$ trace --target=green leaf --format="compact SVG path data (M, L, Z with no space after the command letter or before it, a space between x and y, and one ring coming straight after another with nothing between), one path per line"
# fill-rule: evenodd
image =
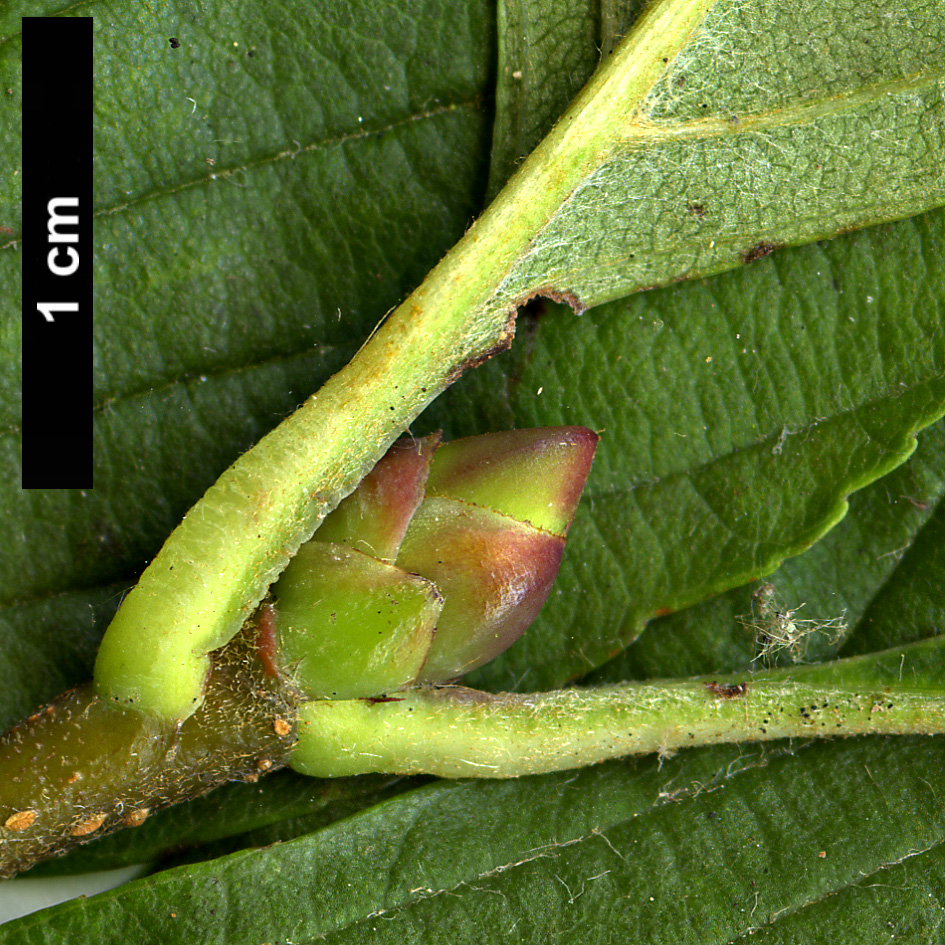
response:
M204 4L198 12L168 1L119 12L96 1L80 9L97 17L99 63L97 489L88 495L18 492L17 320L0 318L1 386L3 706L9 721L88 673L95 642L114 604L186 509L225 467L347 360L382 315L414 286L480 209L489 161L489 104L496 58L492 5ZM577 320L545 302L523 317L514 351L461 382L420 422L455 436L530 423L577 422L601 428L604 436L588 499L572 529L563 574L539 624L477 683L532 689L583 673L623 647L655 612L732 591L655 623L604 674L628 679L748 668L753 642L732 618L750 611L750 589L734 586L800 550L838 518L847 491L889 474L850 498L851 512L805 554L785 561L772 576L783 597L818 618L846 611L853 630L846 651L864 653L942 631L941 515L943 423L930 427L905 465L912 433L941 412L943 216L938 212L804 249L787 250L721 277L617 301ZM637 941L729 940L761 925L768 936L876 941L937 926L942 829L939 739L872 739L801 747L711 749L502 784L430 785L349 818L361 800L334 785L337 823L288 844L153 876L125 889L2 928L0 941L296 941L322 934L336 941L484 938ZM703 100L710 106L709 135L629 153L649 208L625 219L620 239L567 263L557 280L588 279L644 240L647 257L615 269L607 293L736 263L758 241L791 242L941 203L941 14L931 5L718 4L716 43L696 50L662 120L689 130ZM246 835L232 843L264 843L312 831L323 785L291 802L265 780L230 803L207 798L137 842L129 856L151 859L177 844ZM15 313L20 249L15 234L0 259L6 311ZM3 87L18 95L15 36L0 46ZM4 175L1 223L18 229L18 182ZM815 170L823 175L809 216L797 211ZM4 154L17 153L16 123L0 119ZM528 291L539 271L520 269L508 292ZM9 6L0 33L15 33L20 11ZM526 133L549 120L525 105Z
M101 941L224 943L324 937L331 942L453 942L513 934L524 941L582 942L596 936L633 943L728 941L763 926L773 933L815 920L822 900L842 893L855 899L892 871L893 886L901 884L895 864L936 844L945 826L939 805L917 818L916 807L928 808L942 760L940 741L902 739L822 744L795 751L697 750L667 762L612 763L578 772L508 782L435 784L294 842L160 874L86 901L78 900L0 928L0 942L73 942L77 928ZM917 855L924 875L916 892L936 889L938 858L934 851Z
M639 634L647 620L772 572L782 559L805 549L844 516L847 495L900 463L914 447L912 432L943 414L945 344L940 328L945 314L945 214L939 211L906 223L879 227L816 246L788 251L710 282L673 287L593 309L576 322L557 309L535 317L511 359L493 362L442 398L424 421L447 431L583 422L603 433L585 499L578 512L552 599L556 607L505 654L473 676L472 684L491 689L552 687L594 668ZM712 671L720 666L684 657L694 646L689 639L676 655L684 662L655 669L654 675ZM850 579L834 568L830 587L840 591ZM929 248L928 256L915 253L917 243Z
M945 478L941 458L945 453L945 423L939 422L920 435L917 451L907 464L851 497L849 514L824 538L803 555L787 560L769 578L789 607L804 605L808 616L827 619L844 614L850 629L845 645L824 634L812 636L808 648L808 659L829 658L840 648L840 655L864 654L940 633L945 571L935 537L941 528ZM734 671L747 666L755 655L755 642L736 619L752 612L751 588L739 588L698 606L654 621L639 640L587 680L599 683L628 679Z
M638 289L716 272L763 256L780 246L826 237L858 225L892 219L941 204L945 193L936 169L942 162L943 73L940 53L945 37L939 12L930 7L900 8L892 16L883 0L860 4L844 18L813 0L783 4L759 0L748 5L716 4L693 38L637 108L614 120L619 144L588 159L593 168L565 198L501 286L504 297L524 299L551 289L587 307ZM575 14L559 18L548 0L500 3L500 67L492 177L501 180L549 128L567 94L566 79L586 74L597 50L622 24L613 4L579 4Z
M410 289L453 243L481 204L489 129L482 102L492 67L490 6L438 3L435 16L396 4L368 4L356 15L343 3L328 12L297 1L273 13L257 4L217 2L195 14L173 2L159 2L112 17L93 3L82 12L96 16L95 229L96 256L95 491L27 494L18 488L18 395L0 398L0 445L4 474L0 500L10 532L0 567L1 599L12 601L134 575L218 474L347 361L379 318ZM8 301L19 296L19 241L14 237L0 256L0 284ZM19 40L10 21L0 60L5 75L18 72ZM6 362L19 363L18 317L3 320ZM2 125L9 152L18 153L17 119L11 107ZM6 191L1 217L18 221L18 187Z

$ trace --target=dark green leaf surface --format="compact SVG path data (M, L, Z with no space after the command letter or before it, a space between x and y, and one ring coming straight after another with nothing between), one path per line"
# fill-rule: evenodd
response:
M871 740L818 745L794 752L699 750L666 762L612 763L577 773L499 783L438 784L395 799L337 825L288 844L165 873L86 901L77 901L0 928L0 942L66 942L80 927L98 941L229 943L273 940L308 941L319 935L336 942L473 942L489 935L568 942L726 942L760 927L779 933L782 922L811 922L822 899L877 883L890 866L939 842L945 825L939 808L928 805L942 761L938 740Z
M356 16L347 3L280 5L277 12L255 3L202 5L199 11L170 2L124 9L93 1L80 12L96 17L96 375L96 487L93 493L20 493L17 395L0 399L0 459L5 548L0 569L0 600L12 601L134 575L188 508L227 465L344 364L383 313L416 284L459 235L479 207L485 184L489 122L483 103L491 75L494 45L492 12L488 4L370 4ZM0 286L8 300L19 292L19 242L14 237L0 257ZM3 319L3 351L9 364L18 363L17 320ZM4 75L18 71L19 39L10 34L0 50ZM2 123L10 151L16 150L18 86ZM9 189L0 216L13 214L19 194Z
M802 616L824 620L844 615L850 629L840 655L862 654L939 634L945 609L945 569L936 539L945 491L945 422L939 422L920 435L918 448L908 463L850 498L850 510L841 523L805 554L788 560L766 579L773 583L786 607L803 607ZM751 587L741 587L687 610L653 621L643 635L619 657L588 678L595 683L745 670L756 655L755 640L736 619L752 613ZM808 640L807 659L824 659L838 652L838 643L830 633L818 633Z
M813 247L791 250L715 280L648 293L591 310L578 321L565 309L550 309L527 322L510 359L496 361L459 384L433 407L428 422L448 431L582 422L603 433L588 490L568 540L568 550L552 597L555 606L507 653L474 676L485 688L543 689L589 671L638 634L645 621L773 571L782 558L798 553L843 515L846 495L901 462L912 449L909 414L919 427L942 414L945 343L941 330L945 287L945 214L937 212L907 222L868 230ZM713 671L694 657L655 674ZM841 589L849 581L838 567L830 573ZM904 502L896 518L919 511Z
M88 673L98 634L120 595L181 515L223 468L347 360L382 314L416 283L479 210L488 163L495 42L492 5L439 2L382 5L213 3L196 9L165 1L136 8L96 0L74 11L96 17L98 51L97 474L95 493L19 493L16 319L0 318L0 419L3 711L9 721ZM846 611L852 630L845 652L867 653L943 630L942 422L925 431L911 460L911 436L943 409L945 218L940 212L770 257L715 279L617 301L577 319L547 303L521 319L514 351L459 383L422 423L454 436L517 425L584 422L604 435L586 502L572 531L561 579L538 625L475 683L532 690L583 674L623 647L656 612L727 594L659 621L596 678L641 678L747 668L754 644L732 618L751 609L746 580L769 570L787 602L823 619ZM712 749L503 784L434 784L349 816L383 795L367 784L302 785L291 777L212 796L80 855L96 866L160 856L177 844L257 845L308 833L292 843L180 868L0 929L0 942L443 941L724 942L755 932L786 941L932 939L941 921L941 746L936 739L870 739L789 749ZM751 4L724 8L712 43L695 47L653 113L661 122L710 128L712 134L639 152L632 172L648 183L625 226L648 254L646 265L618 267L625 289L719 266L694 253L716 237L727 266L761 237L777 242L835 232L845 218L901 216L943 199L926 159L940 153L942 15L934 6ZM500 70L492 170L514 161L576 84L558 65L592 61L559 37L618 22L618 3L541 35L558 56L526 60L558 84L536 87L511 124ZM4 312L18 309L18 182L4 170L0 207ZM19 101L16 3L0 13L0 95ZM795 197L835 186L847 196L797 220ZM812 549L786 563L840 517L847 493L889 473L850 498L851 512ZM9 108L0 118L4 154L19 153ZM524 37L536 35L526 7L511 7ZM590 261L614 266L620 254L605 246Z
M90 677L102 630L116 610L125 587L104 586L87 591L79 591L5 607L0 610L0 647L4 656L0 668L0 724L4 731L39 706L48 702L62 691Z
M917 503L916 511L924 520L911 541L898 544L887 553L896 563L895 575L881 586L863 613L858 633L851 637L841 655L853 655L936 635L942 629L942 616L945 611L945 505L942 501L945 447L945 426L938 424L930 438L932 464L928 470L937 480L927 486L921 480L902 483L910 491L900 493L900 500L910 504ZM920 487L919 498L912 495L916 485ZM899 483L891 482L889 487L894 488Z

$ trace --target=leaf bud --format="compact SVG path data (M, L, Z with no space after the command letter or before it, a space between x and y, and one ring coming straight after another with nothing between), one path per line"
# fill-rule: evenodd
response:
M418 682L433 683L454 679L484 664L509 647L533 622L549 593L559 567L565 540L492 511L447 498L427 498L412 521L398 559L398 567L422 574L434 583L445 600L432 645Z
M427 482L427 496L411 522L396 562L399 567L433 580L445 601L431 649L418 681L429 684L454 679L482 665L509 647L531 625L547 598L559 568L567 532L589 472L599 436L584 427L552 427L501 432L456 440L437 449Z
M541 530L562 537L566 535L588 476L599 436L585 427L568 426L506 431L465 438L444 444L437 450L426 487L426 496L447 496L496 511Z
M291 677L310 698L346 699L376 696L415 685L445 682L485 663L509 647L533 621L547 597L558 570L567 532L590 468L598 436L581 426L504 432L468 438L439 446L439 436L403 440L394 445L357 488L324 522L312 541L304 544L273 589L272 621L276 642L273 662L279 673Z

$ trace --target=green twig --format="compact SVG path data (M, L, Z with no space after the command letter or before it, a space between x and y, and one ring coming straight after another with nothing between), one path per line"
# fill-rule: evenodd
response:
M69 693L0 741L0 877L115 829L140 823L152 810L200 795L228 780L253 779L284 764L310 775L326 777L371 773L430 774L444 777L507 778L584 766L612 758L729 742L883 734L945 734L945 651L938 638L867 656L781 670L529 694L491 694L461 687L415 689L381 698L296 702L292 690L263 670L245 633L215 657L204 706L179 728L99 700L88 687Z

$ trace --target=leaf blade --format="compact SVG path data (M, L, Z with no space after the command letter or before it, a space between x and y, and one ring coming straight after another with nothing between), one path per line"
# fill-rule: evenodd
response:
M555 934L563 941L582 941L599 932L630 942L730 941L778 915L789 918L827 896L861 886L862 878L938 841L943 830L941 811L915 818L917 804L928 810L928 779L942 760L922 739L901 739L892 744L866 740L828 744L766 756L752 752L739 763L737 751L705 750L666 763L610 764L574 774L500 783L439 784L394 800L349 821L281 847L228 857L212 866L185 867L82 902L70 903L0 928L0 941L65 941L71 927L107 943L135 931L140 941L231 942L286 935L295 940L321 935L334 942L391 941L463 941L515 930L532 942ZM815 798L824 818L811 818L787 796ZM853 828L866 816L883 828L859 834Z
M930 423L939 415L944 348L940 334L945 273L936 262L945 246L945 215L937 211L914 220L849 235L816 247L794 249L700 285L681 285L586 312L578 330L567 312L555 309L536 317L509 362L489 365L433 407L428 422L447 431L584 422L603 433L586 495L578 512L552 600L553 606L510 651L472 677L471 684L490 689L541 689L587 673L637 636L648 619L724 590L709 574L714 566L743 582L771 572L784 557L804 549L843 515L847 495L873 476L852 465L877 446L875 474L885 474L913 448L908 432L893 452L873 441L885 422L907 426L898 392L915 390L915 405ZM692 672L711 672L714 666L693 663ZM934 250L917 254L914 240ZM730 626L716 631L732 641ZM803 588L795 603L811 599ZM677 675L671 664L660 675Z

